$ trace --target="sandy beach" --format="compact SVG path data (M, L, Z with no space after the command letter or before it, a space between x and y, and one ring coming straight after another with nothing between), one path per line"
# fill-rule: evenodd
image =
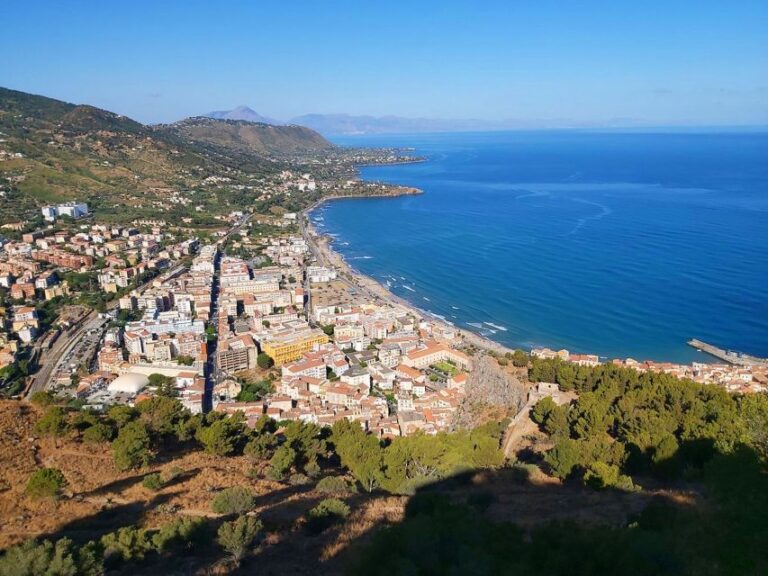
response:
M444 321L432 314L419 308L406 300L394 294L378 281L361 273L350 266L342 256L332 248L333 237L318 233L309 218L310 213L325 202L338 199L349 198L349 196L326 197L301 212L301 231L310 248L320 264L336 269L340 278L346 281L353 287L376 303L386 303L394 307L399 308L420 318L428 319L432 323L454 330L463 341L465 345L470 345L476 348L501 354L514 351L509 348L469 330L461 328ZM400 194L393 194L388 196L422 193L420 190L416 192L411 191ZM369 196L359 196L363 198L372 198Z

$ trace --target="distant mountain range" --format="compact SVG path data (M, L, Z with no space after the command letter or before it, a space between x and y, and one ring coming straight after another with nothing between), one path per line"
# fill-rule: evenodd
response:
M381 116L338 114L308 114L295 117L285 122L279 121L259 114L247 106L242 105L231 110L213 111L202 116L222 120L239 120L276 125L295 125L304 126L325 135L381 134L390 133L406 133L487 130L497 130L509 127L503 122L476 120L455 120L420 118L408 118L391 115Z
M368 134L396 134L419 133L539 129L600 128L631 127L637 124L633 119L616 119L599 124L581 123L566 119L507 119L497 120L463 119L415 118L390 115L380 116L340 114L310 114L297 116L285 122L279 121L259 114L247 106L240 106L232 110L210 112L202 116L210 118L229 120L239 120L276 125L296 125L310 128L326 136Z

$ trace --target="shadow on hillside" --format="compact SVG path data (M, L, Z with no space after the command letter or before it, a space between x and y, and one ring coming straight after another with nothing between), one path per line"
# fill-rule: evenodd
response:
M140 473L119 479L97 487L92 490L77 493L76 496L87 498L97 496L102 496L113 493L120 493L136 484L141 482L146 475L145 473Z
M411 497L401 497L405 520L390 522L382 516L373 520L363 512L370 508L376 513L399 498L386 493L360 494L340 496L353 510L346 523L333 526L318 535L312 535L305 529L302 519L308 510L329 496L307 491L308 498L290 502L277 496L260 514L267 530L287 530L278 541L264 543L256 555L246 559L234 574L251 574L257 569L260 574L316 574L340 575L358 573L355 567L362 551L383 528L396 529L419 510L423 501L438 498L449 505L465 508L491 522L515 523L531 529L546 520L569 519L594 525L624 526L628 519L656 500L666 501L665 495L611 491L595 491L576 483L540 482L534 479L527 468L509 468L494 471L471 470L422 486ZM299 493L289 488L280 491L281 496Z
M40 537L40 539L47 539L56 540L63 537L67 537L80 544L85 543L90 540L97 540L103 535L116 530L122 527L136 525L143 519L147 512L169 501L175 495L171 491L156 496L148 501L137 501L124 504L112 505L106 505L98 512L92 515L74 520L64 525L54 532Z
M256 498L255 512L265 525L253 555L246 556L238 570L225 563L215 535L225 517L203 519L211 536L204 542L176 554L149 554L143 562L127 562L109 573L302 575L397 574L431 575L450 573L488 575L502 573L544 573L552 576L605 574L642 575L700 574L708 562L727 567L712 574L759 574L768 566L766 516L768 512L768 479L754 451L742 449L728 455L718 454L699 471L695 491L678 479L663 489L628 491L591 489L579 481L557 482L524 465L496 470L470 470L420 486L411 496L360 493L340 496L353 510L347 520L314 535L304 521L308 511L330 495L316 493L314 485L284 486ZM81 543L125 526L140 524L146 513L167 501L172 494L162 493L146 503L139 502L107 508L90 517L72 522L44 538L55 539L65 536ZM755 568L754 561L762 549L765 563Z

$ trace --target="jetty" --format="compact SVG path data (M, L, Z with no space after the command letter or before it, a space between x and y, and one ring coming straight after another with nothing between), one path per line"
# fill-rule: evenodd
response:
M746 366L753 366L757 365L764 366L768 366L768 359L761 358L730 350L726 350L696 339L691 339L686 343L690 346L733 365Z

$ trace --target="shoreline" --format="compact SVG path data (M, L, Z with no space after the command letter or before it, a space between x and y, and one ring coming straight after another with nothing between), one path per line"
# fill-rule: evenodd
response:
M345 279L363 292L368 294L374 298L406 310L414 315L455 331L466 344L470 344L479 349L503 354L515 351L509 347L467 328L462 328L429 311L425 310L388 290L381 282L358 271L347 262L343 255L331 246L334 240L331 235L318 232L310 218L310 214L328 201L347 199L395 198L399 196L424 194L423 190L413 187L385 184L405 191L378 195L361 194L347 195L334 195L323 198L301 211L301 231L315 255L322 254L324 261L338 270L339 276ZM704 348L692 346L703 358L686 362L645 359L644 361L660 364L670 364L690 367L693 363L710 364L726 363L733 366L744 364L738 361L733 362L723 357L709 352ZM760 366L768 364L768 358L750 357L756 360L749 366ZM613 359L606 356L598 356L601 362L609 362ZM632 357L628 357L619 360L625 360ZM741 354L737 356L749 357Z
M329 196L318 201L301 212L301 231L311 250L321 265L329 265L336 269L340 278L350 283L362 293L366 294L375 301L379 301L404 310L419 318L427 319L432 323L453 331L461 338L465 345L470 345L480 350L491 351L499 354L512 353L513 349L470 330L456 326L438 317L433 313L422 309L403 298L393 293L378 281L353 268L340 253L332 248L333 237L318 232L309 217L312 212L327 201L349 198L374 198L378 196L358 195L356 196ZM423 191L413 188L419 191L415 193L393 194L380 197L393 197L423 193Z

